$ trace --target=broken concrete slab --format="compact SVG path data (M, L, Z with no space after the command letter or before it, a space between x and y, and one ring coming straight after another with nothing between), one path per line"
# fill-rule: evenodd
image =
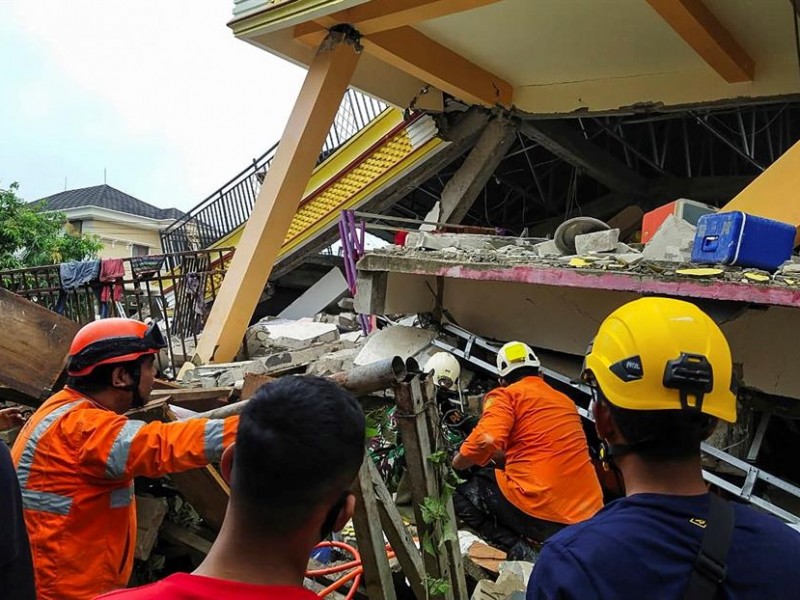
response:
M322 376L327 376L332 374L351 370L354 366L354 361L361 349L355 348L343 348L343 349L327 354L321 356L316 360L310 364L306 372L308 374Z
M547 241L534 245L532 251L539 257L558 257L563 255L563 253L554 240L547 240Z
M619 229L609 229L606 230L577 235L575 238L575 247L577 255L582 255L615 251L619 242Z
M293 321L287 320L262 320L249 328L245 337L245 342L249 357L255 357L267 355L279 349L289 350L302 349L317 344L332 342L339 339L339 331L335 324L327 323L319 323L308 320Z
M277 317L287 319L299 319L305 317L313 317L327 307L336 302L350 291L346 280L339 268L334 267L324 276L280 313Z
M306 367L323 356L342 349L342 342L338 341L328 344L321 344L298 350L290 350L279 351L264 357L259 357L257 360L262 363L265 369L264 373L274 375Z
M694 242L696 227L684 220L673 215L669 215L650 241L645 247L642 253L645 260L669 262L690 262L692 247Z
M243 380L246 374L252 373L256 374L265 373L265 368L263 363L257 360L249 360L240 362L228 363L210 364L197 367L186 372L184 379L187 383L195 382L200 384L201 387L207 388L232 386L239 380Z
M614 258L621 263L628 266L634 265L642 261L644 257L643 257L642 253L635 252L626 253L618 254L614 255Z
M435 337L435 332L430 331L416 327L399 325L376 331L368 337L366 343L354 362L357 367L395 356L400 356L404 358L414 356L430 344Z
M135 550L134 555L136 559L144 561L148 560L158 538L158 533L162 523L168 511L168 504L166 498L156 498L148 496L136 496L137 530Z

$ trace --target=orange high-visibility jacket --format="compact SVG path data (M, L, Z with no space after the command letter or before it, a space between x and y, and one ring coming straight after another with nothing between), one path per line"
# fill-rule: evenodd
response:
M131 573L136 539L136 511L132 479L137 476L155 477L203 466L219 459L223 448L235 440L238 417L221 420L195 419L172 423L147 423L126 418L102 407L73 390L66 388L47 400L24 426L13 447L12 454L22 491L24 511L34 563L39 600L86 600L127 584Z
M574 401L549 386L539 377L527 377L507 387L494 389L485 396L483 413L476 427L460 448L460 453L475 464L486 465L497 451L505 452L505 467L496 471L497 483L504 496L519 509L534 517L559 523L572 524L588 519L602 507L602 492L588 452L587 440Z

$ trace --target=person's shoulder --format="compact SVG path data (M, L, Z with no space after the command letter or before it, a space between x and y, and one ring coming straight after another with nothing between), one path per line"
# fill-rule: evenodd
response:
M735 521L737 530L753 536L777 543L784 547L786 551L800 554L800 532L777 518L757 511L749 506L734 502L735 512Z

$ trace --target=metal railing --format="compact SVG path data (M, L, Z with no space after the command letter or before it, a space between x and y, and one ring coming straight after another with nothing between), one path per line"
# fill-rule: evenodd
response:
M115 282L90 281L65 291L61 283L60 265L55 265L0 271L0 287L17 294L41 306L82 324L104 317L119 316L143 319L151 318L158 322L169 345L158 357L160 371L167 377L173 377L184 361L190 359L208 314L207 306L214 301L233 254L233 248L221 248L123 259L126 275ZM113 292L118 285L118 298Z
M278 143L276 143L241 172L163 231L161 237L163 251L169 256L175 253L207 248L246 222L251 213L261 184L272 163ZM322 162L357 133L364 128L386 109L387 105L352 89L346 92L324 144L317 163Z

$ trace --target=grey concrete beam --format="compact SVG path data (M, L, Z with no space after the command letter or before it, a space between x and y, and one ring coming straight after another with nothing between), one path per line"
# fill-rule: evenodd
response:
M462 165L447 183L441 195L441 212L440 221L457 224L461 222L512 145L517 132L516 124L504 117L498 116L491 120L483 131Z

